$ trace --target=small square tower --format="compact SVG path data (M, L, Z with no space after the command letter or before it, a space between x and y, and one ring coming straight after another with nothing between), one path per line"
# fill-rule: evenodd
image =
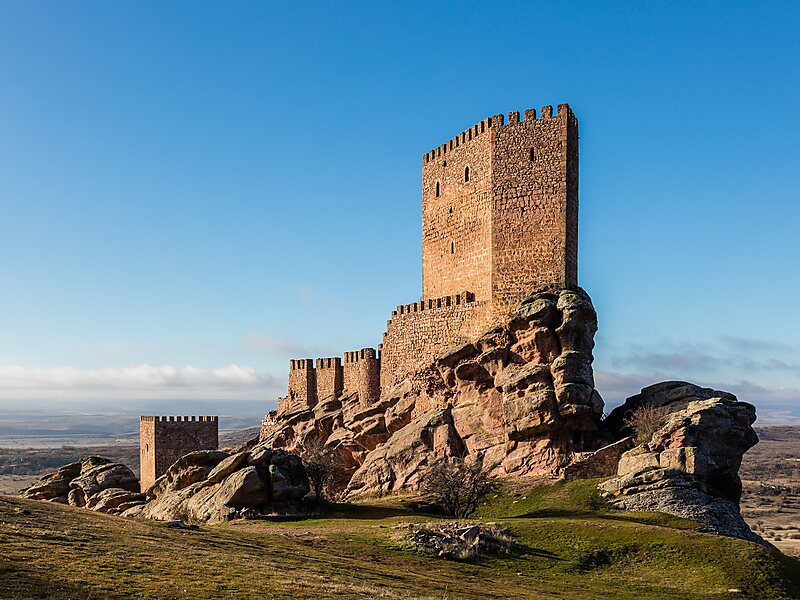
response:
M177 460L189 452L200 450L216 450L218 446L218 416L168 416L140 416L140 480L141 490L145 491Z

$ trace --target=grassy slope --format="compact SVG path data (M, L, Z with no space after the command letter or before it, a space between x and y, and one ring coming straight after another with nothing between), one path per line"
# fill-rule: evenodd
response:
M403 549L395 524L429 519L403 511L397 499L381 499L368 506L351 506L327 518L289 522L251 521L207 527L198 532L171 530L159 523L125 519L57 505L0 497L0 596L16 598L195 598L218 597L255 598L570 598L785 598L800 597L800 562L784 558L750 543L695 533L693 523L668 516L608 511L594 492L593 482L575 482L500 494L480 509L479 520L501 522L519 536L521 547L513 556L468 563L449 562ZM739 588L743 593L728 593L729 588Z

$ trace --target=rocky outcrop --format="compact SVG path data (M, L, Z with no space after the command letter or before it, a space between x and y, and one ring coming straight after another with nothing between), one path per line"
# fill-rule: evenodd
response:
M420 474L440 457L451 456L461 456L464 450L462 441L455 429L451 409L435 409L422 415L401 429L379 448L369 453L365 461L350 480L349 489L355 493L366 492L382 494L391 490L416 488Z
M242 516L254 516L270 513L299 513L300 501L309 491L308 481L300 459L284 451L257 446L251 449L231 453L223 451L195 451L181 457L148 489L140 493L138 479L127 467L100 457L90 457L63 467L23 491L21 495L28 498L58 502L101 512L170 521L182 520L188 523L218 522Z
M169 521L179 520L189 523L210 523L271 513L294 514L299 512L301 499L309 492L308 482L300 459L282 450L273 450L260 445L252 449L230 454L223 451L198 451L187 454L173 464L146 492L146 503L126 510L123 515Z
M473 454L495 476L527 475L549 473L564 465L574 453L594 449L604 404L593 383L592 353L598 321L589 296L580 289L543 289L524 300L510 318L469 343L450 350L432 364L385 391L378 402L364 406L356 393L345 393L341 398L321 398L314 407L269 413L262 424L261 443L301 454L310 440L320 440L338 451L352 474L350 491L361 494L415 488L419 472L441 454Z
M608 418L612 425L624 421L624 415L633 413L639 406L646 405L665 408L669 411L665 417L663 426L654 433L649 441L623 454L619 462L617 475L654 471L681 471L691 476L703 492L739 503L742 487L738 473L743 454L759 441L752 426L756 418L755 406L740 401L731 393L701 387L685 382L666 382L644 388L641 393L628 399L625 404L611 412Z
M93 456L61 467L57 472L44 477L21 493L22 497L56 502L113 514L118 514L126 509L144 502L144 495L139 492L139 482L133 472L126 466L101 457Z
M664 407L665 411L662 423L647 441L623 453L619 459L615 477L600 484L600 488L615 506L632 510L659 511L697 520L706 524L709 531L767 544L752 532L740 516L738 503L743 489L738 474L743 454L759 441L752 427L756 417L753 405L738 401L733 394L701 387L685 382L665 382L644 389L610 414L606 422L612 430L623 430L626 417L642 406Z

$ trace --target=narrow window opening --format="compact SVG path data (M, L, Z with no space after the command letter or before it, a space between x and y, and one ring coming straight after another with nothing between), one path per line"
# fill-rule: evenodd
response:
M534 148L530 148L530 161L534 161L535 159L535 152Z
M440 184L437 180L435 188L435 196L438 197L440 196Z
M449 213L452 214L453 210L453 209L451 206L449 209Z
M445 159L443 162L443 167L446 167L447 166L447 162Z
M451 255L454 254L454 242L451 242Z
M470 180L470 169L468 165L467 167L465 167L464 177L464 181L467 182L471 181Z

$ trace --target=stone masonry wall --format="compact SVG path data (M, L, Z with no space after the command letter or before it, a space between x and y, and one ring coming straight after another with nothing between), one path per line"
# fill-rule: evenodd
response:
M341 358L317 358L316 376L317 390L316 395L318 400L331 396L337 397L341 395L343 390L343 370Z
M509 113L507 124L502 114L487 118L424 156L422 162L422 219L423 299L451 295L465 289L472 291L478 301L488 300L493 306L484 325L500 319L534 288L543 284L571 287L577 286L578 194L578 123L568 104L561 104L555 117L551 106L542 107L539 117L535 109L524 110L524 120L517 111Z
M311 359L292 359L290 363L288 394L285 404L286 408L290 410L294 410L312 407L316 404L317 398L316 392L317 388L316 374L316 370Z
M156 479L156 464L155 453L156 449L155 442L155 417L147 416L142 416L140 419L140 486L142 491L146 490Z
M344 358L344 387L348 392L357 391L359 396L360 405L368 405L378 400L380 396L380 361L375 350L371 348L366 348L355 352L346 352Z
M491 161L494 131L491 127L493 119L487 119L437 149L435 159L422 162L422 226L423 298L428 299L452 295L462 290L470 290L479 301L489 299L491 291Z
M177 460L189 452L200 450L214 450L218 448L218 418L214 416L203 416L197 417L181 416L175 417L141 416L140 421L140 475L141 489L145 490Z
M426 300L409 305L399 306L388 323L382 346L380 383L383 390L390 388L406 376L431 363L433 359L451 347L465 342L482 333L489 303L476 301L473 294L466 292L458 295Z
M538 120L535 110L526 110L522 121L518 112L509 113L508 124L495 128L495 142L492 166L493 185L492 234L492 297L494 319L504 318L536 285L553 284L563 287L577 286L577 121L567 105L559 105L558 116L552 117L552 107L544 106Z

